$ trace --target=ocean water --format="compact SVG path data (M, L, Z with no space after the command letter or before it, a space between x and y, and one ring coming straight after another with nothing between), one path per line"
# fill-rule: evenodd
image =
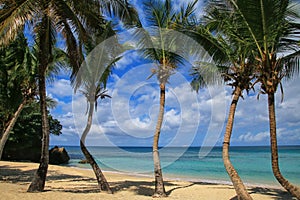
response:
M230 183L230 180L224 168L222 158L222 147L207 148L191 147L187 148L179 147L160 148L160 154L161 164L163 168L163 176L170 179L175 179L193 181L200 181L218 183ZM133 174L138 174L152 176L153 172L152 147L87 147L94 157L102 170ZM270 147L230 147L230 157L233 164L238 172L244 183L251 185L266 186L280 186L272 174ZM281 146L279 149L279 161L282 174L292 183L300 186L300 146ZM79 146L67 146L66 149L71 159L70 160L68 166L91 169L90 164L79 164L78 162L84 158ZM204 156L199 154L200 150L208 155Z

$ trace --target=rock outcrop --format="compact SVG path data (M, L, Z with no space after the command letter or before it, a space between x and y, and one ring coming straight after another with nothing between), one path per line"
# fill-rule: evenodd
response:
M55 165L62 164L67 164L70 159L70 158L67 152L64 147L58 148L60 147L56 146L55 147L49 150L49 163L52 164L57 164Z

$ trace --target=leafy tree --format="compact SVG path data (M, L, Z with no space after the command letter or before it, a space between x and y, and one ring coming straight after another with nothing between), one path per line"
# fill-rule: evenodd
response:
M281 173L279 167L277 140L275 106L275 94L279 85L282 91L283 89L281 81L284 77L288 79L299 72L300 62L299 57L297 58L300 54L298 43L300 39L300 10L299 4L297 5L291 3L287 0L279 0L275 1L265 0L261 0L259 4L255 4L251 1L243 2L238 1L232 3L235 9L240 13L242 21L252 40L254 44L256 44L255 52L257 57L256 58L258 62L257 66L259 73L258 80L261 84L261 93L267 94L268 98L269 124L270 129L271 157L273 174L281 185L294 196L300 199L300 188L295 186L285 179ZM246 9L245 4L250 5Z
M16 40L12 43L8 47L0 49L1 54L0 61L1 66L0 73L0 86L1 90L0 95L1 106L0 107L1 122L0 128L1 132L0 149L0 159L1 159L4 147L9 135L25 105L29 103L33 100L35 93L36 84L35 75L36 67L32 53L27 45L27 41L22 33L20 33Z
M85 97L87 102L87 123L80 140L80 146L83 153L86 159L91 166L94 172L97 179L98 184L100 191L105 191L109 193L113 193L106 179L99 166L95 160L86 147L85 142L87 136L91 128L93 120L93 115L95 110L97 111L98 100L106 98L110 98L110 96L106 94L106 84L114 64L118 60L117 56L121 51L117 51L120 46L116 40L115 33L110 22L105 23L107 24L103 24L103 31L99 32L96 31L93 35L94 40L88 45L87 49L89 53L85 61L77 74L73 83L75 93L78 89Z
M26 105L23 110L18 119L12 131L11 132L4 149L3 158L10 160L30 160L35 162L39 162L39 160L41 153L42 126L41 119L41 114L39 108L39 104L36 100L31 103ZM48 115L49 125L50 129L50 133L56 135L61 135L62 126L58 120L52 117L52 116L49 112Z
M249 92L250 89L253 88L254 72L254 60L248 44L244 41L239 40L238 32L232 31L234 26L236 23L233 18L230 18L219 12L220 6L210 3L206 11L206 15L205 26L200 25L194 30L189 32L188 34L200 43L210 54L214 60L217 66L219 71L215 72L213 68L211 72L202 62L198 62L196 66L193 69L193 75L194 77L191 83L193 89L197 91L207 84L217 84L221 82L221 80L216 80L215 77L206 77L213 73L221 73L223 77L223 81L233 88L232 99L230 106L224 138L223 145L223 159L225 168L234 186L238 199L252 199L233 165L230 160L229 151L230 143L233 127L236 109L240 97L243 97L243 91Z
M2 3L0 11L0 44L7 44L16 37L17 33L21 30L26 23L30 26L37 44L38 78L38 88L40 100L40 106L42 115L43 139L41 158L39 167L27 192L43 191L45 183L49 160L49 154L48 150L49 144L49 125L47 116L46 97L46 75L47 69L53 60L53 48L55 44L55 40L58 32L62 35L66 42L67 49L67 53L70 59L70 63L74 70L73 78L78 70L83 58L82 54L83 50L83 46L89 39L88 31L93 30L97 30L103 19L99 10L104 10L123 18L130 15L134 9L130 7L126 0L102 1L103 0L95 1L91 0L85 1L42 0L38 1L34 0L21 0L19 1L7 0Z
M157 67L152 70L152 74L149 78L156 74L159 83L160 93L160 103L158 117L153 140L153 157L154 165L155 189L153 197L162 197L167 196L164 185L159 153L159 139L161 131L165 107L165 101L166 85L171 75L176 72L175 70L184 63L184 58L178 54L174 53L181 48L176 43L178 40L177 36L174 30L179 28L189 21L193 13L193 8L196 2L190 4L186 7L182 7L180 11L174 11L174 4L169 0L162 1L158 0L151 0L144 3L144 10L146 17L146 25L150 27L145 29L142 27L135 32L135 36L138 40L139 49L141 49L141 53L144 58L149 59L155 63Z
M300 195L299 188L293 185L283 177L279 169L276 130L275 103L274 95L279 85L282 89L281 81L284 77L289 78L297 73L299 69L299 47L298 45L300 36L299 33L299 5L292 4L285 0L272 1L268 0L262 0L258 2L254 1L240 1L228 0L226 1L212 0L212 5L218 6L218 9L215 9L213 14L221 14L223 19L231 19L235 22L226 26L227 20L219 19L215 21L215 25L221 25L230 28L229 36L236 36L243 43L247 44L246 46L240 44L236 47L249 49L255 58L255 65L254 69L257 81L261 83L261 93L268 95L268 104L272 159L272 168L275 176L281 185L293 195L299 199Z

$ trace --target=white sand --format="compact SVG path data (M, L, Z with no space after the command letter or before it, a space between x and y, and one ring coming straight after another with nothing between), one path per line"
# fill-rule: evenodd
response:
M90 200L94 199L117 200L117 199L124 200L140 200L153 199L152 197L154 186L153 179L150 177L135 176L131 175L105 172L105 175L114 193L115 194L108 194L104 192L98 192L97 183L92 170L87 170L75 168L50 165L45 188L45 192L37 193L27 193L26 191L38 166L36 163L10 162L0 161L0 199L7 200L14 199L18 200L22 199L29 200L37 199L54 200L78 199L82 200L86 199ZM166 191L170 195L165 199L192 200L221 200L236 199L235 191L232 185L224 185L205 183L200 183L165 180ZM249 188L249 192L254 199L262 200L281 199L288 200L293 198L282 190L271 188L257 188Z

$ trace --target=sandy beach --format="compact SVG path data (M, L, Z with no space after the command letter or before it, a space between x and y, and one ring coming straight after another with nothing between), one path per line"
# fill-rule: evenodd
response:
M18 162L12 162L0 161L0 190L1 194L0 199L10 200L11 199L44 199L48 200L57 199L78 199L82 200L87 199L108 199L106 200L127 199L145 200L153 199L151 196L153 192L154 184L152 178L127 174L122 174L110 172L104 172L115 194L107 194L104 192L99 192L92 170L88 170L70 167L49 165L48 175L45 188L45 192L37 193L27 193L26 191L38 166L36 163ZM236 199L235 192L233 186L198 182L189 182L177 181L165 179L166 190L169 196L165 199L213 200L230 199ZM284 191L278 188L271 188L249 187L249 191L253 199L265 200L269 199L283 199L285 200L294 199Z

